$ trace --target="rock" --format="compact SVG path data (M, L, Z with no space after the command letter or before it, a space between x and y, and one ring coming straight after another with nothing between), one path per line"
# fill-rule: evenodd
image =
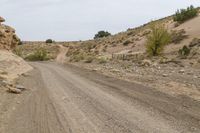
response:
M185 71L186 70L182 69L178 72L180 73L184 73Z
M3 79L2 84L5 86L12 86L12 83L8 81L4 80Z
M10 93L19 94L22 92L21 90L13 87L9 87L8 89Z
M16 88L22 91L26 90L26 88L24 86L20 85L16 85Z
M164 74L161 76L165 77L168 77L168 74Z
M148 60L146 59L142 61L141 65L144 66L148 66L152 65L152 64L151 60Z
M20 40L15 33L15 29L12 28L12 27L2 24L1 23L2 22L6 21L1 17L0 18L0 45L0 49L11 50L13 49L19 44Z
M0 23L5 22L5 19L4 18L0 16Z

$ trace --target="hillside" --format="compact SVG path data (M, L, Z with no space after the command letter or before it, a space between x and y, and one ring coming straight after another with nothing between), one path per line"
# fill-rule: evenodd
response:
M26 59L31 53L33 54L37 53L38 49L45 49L47 56L51 59L55 59L59 52L65 53L66 51L58 49L61 47L59 45L65 46L67 50L65 63L69 63L96 71L107 75L134 82L155 88L171 95L188 95L200 101L200 94L199 90L200 86L200 75L199 71L200 65L200 28L198 25L200 22L200 15L197 16L183 23L177 24L179 23L173 21L173 16L168 17L148 23L136 28L129 29L125 32L121 32L115 35L97 39L85 41L69 42L55 42L51 44L48 44L44 42L24 42L24 45L17 47L17 51L20 51L21 56ZM150 26L155 25L163 25L171 33L171 43L165 46L163 53L159 56L149 57L146 52L146 42L148 35L151 33ZM181 51L185 45L191 52L186 56L180 55L180 49ZM62 63L64 59L63 54L58 54L62 56Z

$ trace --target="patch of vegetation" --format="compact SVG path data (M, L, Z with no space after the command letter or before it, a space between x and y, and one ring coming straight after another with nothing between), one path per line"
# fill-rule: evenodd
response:
M123 44L124 46L128 46L131 42L130 40L126 40Z
M176 21L180 23L182 23L188 20L197 16L198 14L198 9L191 5L191 6L186 9L182 9L178 10L177 11L174 16L173 18L175 22Z
M73 54L70 58L70 61L73 62L78 62L85 59L83 58L85 57L83 53L76 52L74 53Z
M21 57L23 56L23 52L21 48L18 47L14 49L13 52L15 54Z
M25 60L32 61L45 61L50 59L48 56L47 51L45 49L41 48L38 49L33 53L25 57Z
M171 41L171 37L167 30L164 26L158 25L152 25L151 28L152 32L150 34L147 39L146 50L146 51L149 56L158 56L163 50L165 45L169 44Z
M190 53L191 49L188 47L184 45L182 49L179 50L179 56L182 57L187 57Z
M112 34L106 31L100 31L95 35L94 39L96 39L110 36Z
M185 30L183 28L182 30L176 31L172 31L171 38L172 43L178 44L183 40L188 37L186 34Z
M94 56L86 56L86 57L84 61L86 63L92 63L95 58Z
M99 64L103 64L107 63L107 59L103 57L98 58L97 60Z
M53 43L53 40L52 39L48 39L47 38L46 43Z

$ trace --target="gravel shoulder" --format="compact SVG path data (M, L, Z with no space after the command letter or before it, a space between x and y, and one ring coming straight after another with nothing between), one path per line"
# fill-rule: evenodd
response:
M21 99L15 110L11 114L11 116L8 120L5 132L8 133L57 133L131 133L146 133L150 132L159 133L180 133L184 132L191 133L200 133L200 103L189 98L181 96L173 97L156 90L149 87L102 75L92 71L70 65L59 65L55 63L41 63L32 63L35 69L31 72L30 72L28 77L22 77L19 82L28 88L26 96Z

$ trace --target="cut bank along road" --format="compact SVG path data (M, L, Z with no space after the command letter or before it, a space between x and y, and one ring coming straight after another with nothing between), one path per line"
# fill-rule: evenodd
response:
M31 76L23 80L25 86L30 88L30 93L19 108L13 115L12 120L8 125L8 133L35 133L193 133L200 133L200 103L185 97L172 97L144 86L112 78L87 70L68 65L63 66L55 63L33 63L35 70L31 74Z

